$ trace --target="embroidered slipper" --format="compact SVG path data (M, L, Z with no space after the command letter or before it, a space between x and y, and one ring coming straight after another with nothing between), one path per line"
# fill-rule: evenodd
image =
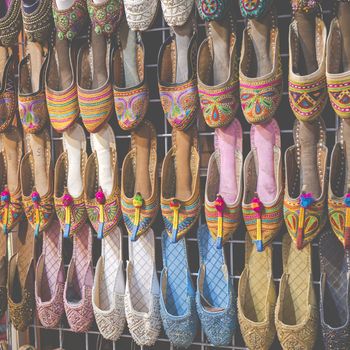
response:
M300 40L301 41L297 26L297 21L293 20L289 28L289 99L290 105L297 119L301 121L310 121L314 120L320 116L327 102L326 75L326 28L322 18L316 15L315 22L315 46L317 62L317 68L312 74L303 74L302 65L300 58L301 56Z
M170 0L160 0L164 18L168 25L172 27L175 26L181 26L185 24L190 16L191 13L194 6L194 0L180 0L176 1Z
M34 245L35 241L33 229L26 221L22 221L19 226L19 230L17 236L17 253L10 258L8 268L8 300L9 316L13 326L19 331L24 331L31 324L35 306L34 283Z
M319 254L321 270L320 307L320 315L323 334L323 341L326 349L333 349L346 350L349 346L350 342L349 313L349 275L350 265L349 254L343 248L341 244L330 231L325 231L321 236L319 243Z
M148 346L152 347L155 343L160 333L161 327L161 319L159 307L159 285L155 263L155 242L153 229L150 229L135 242L129 241L129 261L127 262L126 275L125 308L127 324L131 335L134 341L140 346Z
M223 29L217 31L212 29L212 25L209 23L209 37L202 42L199 49L197 63L198 92L201 109L206 123L211 127L216 128L226 126L232 122L236 115L239 105L239 89L238 70L236 46L236 36L233 30L232 20L230 17L227 24L222 25ZM231 32L228 39L229 43L229 60L228 75L226 79L218 84L214 82L214 75L215 71L214 62L216 58L215 54L219 56L221 41L217 45L217 51L214 50L215 42L223 39L218 35L224 33L228 26ZM220 60L220 56L216 59Z
M276 294L272 269L272 245L268 246L261 252L257 252L248 235L246 235L245 246L245 267L240 277L238 288L238 316L241 332L246 345L250 349L257 349L266 350L270 349L275 337L276 331L274 323L274 314L276 302Z
M157 16L156 16L158 11L159 5L159 0L124 0L124 6L127 22L130 29L134 31L145 31L150 28L151 28Z
M8 234L20 221L23 217L22 194L20 180L20 165L23 154L23 140L21 132L18 128L11 126L7 131L2 134L1 170L2 168L1 181L1 186L2 190L1 194L0 215L0 224L4 234Z
M219 250L222 246L235 233L240 223L241 215L242 183L242 168L243 160L242 149L243 135L241 126L239 121L236 118L228 127L215 129L215 151L210 158L208 166L205 197L205 213L207 225L212 237L215 242Z
M239 69L240 89L240 97L242 110L247 121L252 124L258 124L266 122L275 116L275 113L281 101L282 93L282 68L280 56L279 39L279 30L277 26L277 20L274 7L273 7L265 17L266 33L264 39L269 50L266 53L267 59L262 56L263 52L261 47L262 43L256 43L257 39L256 32L259 30L254 26L252 19L248 21L247 28L244 30ZM262 4L266 4L269 2L263 1L252 2L252 7Z
M177 69L177 51L176 38L175 34L170 36L162 45L158 58L158 81L161 104L165 115L168 121L172 127L180 130L184 130L192 124L196 120L199 108L199 103L197 86L195 61L197 54L197 35L194 30L188 49L187 57L188 71L188 78L183 82L176 82L176 78L175 73Z
M125 225L132 241L134 241L151 227L156 217L159 208L157 162L157 138L156 131L152 124L148 121L144 121L140 127L131 133L131 150L126 156L123 162L122 173L121 196L121 206ZM148 192L145 198L142 193ZM137 189L143 191L138 193Z
M4 315L7 309L7 270L8 266L7 245L7 236L1 232L0 233L0 317L1 319Z
M48 229L45 230L43 234L43 244L42 253L38 260L36 267L35 295L36 301L36 306L39 319L42 325L47 328L52 328L58 325L64 313L64 307L63 298L65 277L64 274L64 267L62 259L62 236L60 230L60 226L58 221L54 220Z
M125 324L125 313L124 300L125 286L123 266L122 245L122 229L116 226L111 233L102 241L102 251L96 267L92 297L92 301L94 313L97 325L100 332L104 338L114 341L118 340L124 330Z
M251 129L251 150L245 160L244 169L244 192L242 205L243 217L249 234L256 247L257 251L261 252L276 236L279 232L283 223L283 192L282 169L280 130L276 121L273 119L266 124L257 126L253 125ZM273 167L273 174L269 174L268 163ZM273 175L275 181L270 181Z
M198 230L197 234L200 259L200 266L197 281L197 289L196 300L197 310L201 323L203 329L210 343L216 346L223 346L231 344L236 324L236 302L234 294L233 284L230 278L223 249L218 249L206 225L202 225Z
M0 47L0 110L0 132L3 132L9 128L12 123L14 118L16 114L17 104L17 98L15 90L15 69L14 65L15 65L13 53L12 49L4 47Z
M285 234L283 238L282 248L283 266L283 274L281 278L279 294L277 301L275 312L275 325L280 343L283 349L294 349L298 348L308 350L312 350L317 336L318 314L312 276L311 251L312 245L307 245L301 250L297 249L289 235Z
M0 22L0 40L1 46L9 47L14 46L18 44L18 37L22 27L21 4L21 0L13 0L4 3L5 11L1 11Z
M37 237L41 231L49 227L53 218L54 214L53 183L53 174L51 162L51 141L48 131L45 129L38 134L29 135L28 140L28 151L23 158L21 164L20 173L22 193L22 201L25 214L30 224L34 229L34 234Z
M258 2L247 0L240 0L239 3L241 13L243 18L250 19L260 19L265 16L268 11L271 7L273 3L273 0L269 0L257 1Z
M86 137L82 126L75 124L63 133L63 152L56 161L55 172L54 197L55 201L55 210L63 231L65 238L78 232L87 220L87 214L85 204L83 186L83 180L86 162L87 162L86 143Z
M196 222L199 216L201 207L200 197L199 160L197 132L195 126L193 126L185 132L174 129L172 137L173 145L166 155L163 162L161 177L161 210L166 230L172 241L174 243L185 235L193 226ZM189 180L188 185L188 190L184 190L185 178Z
M149 90L145 74L145 52L144 47L140 33L135 33L129 30L125 21L119 26L119 40L117 40L117 46L113 52L112 70L114 101L115 110L119 126L124 130L130 130L137 127L145 117L149 103Z
M317 166L321 191L319 198L314 198L313 194L303 192L301 175L299 127L301 122L296 121L294 127L294 139L295 145L288 148L285 154L286 187L284 198L284 217L287 229L291 237L299 249L301 249L315 238L323 228L327 220L326 209L326 187L327 183L326 178L326 163L328 151L326 144L326 128L321 117L316 122L318 125L317 160Z
M18 101L19 113L23 128L26 133L38 133L43 129L49 118L46 103L44 80L44 74L47 62L47 53L39 43L28 42L26 46L27 54L19 63L18 94Z
M226 15L228 9L230 5L228 0L218 0L214 1L210 0L195 0L195 2L199 16L204 21L219 21L223 19Z
M161 275L160 309L163 325L165 332L173 346L187 348L191 345L196 335L198 328L198 320L195 303L195 293L188 264L188 259L187 248L185 239L182 239L175 243L172 242L166 231L163 231L162 236L163 269Z
M79 333L88 331L94 319L92 301L93 274L92 257L92 248L93 238L91 230L87 223L73 236L73 251L71 260L68 268L64 291L64 307L69 325L73 332Z
M120 193L117 153L116 147L115 136L111 126L107 124L98 133L92 134L90 140L93 153L90 155L86 164L84 178L84 189L85 205L90 222L97 233L98 238L101 239L109 233L118 223L121 218Z

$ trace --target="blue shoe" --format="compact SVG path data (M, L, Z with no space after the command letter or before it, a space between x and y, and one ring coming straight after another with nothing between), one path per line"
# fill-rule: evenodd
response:
M216 346L225 346L231 344L236 324L236 305L232 281L230 279L227 266L225 260L223 248L218 249L206 225L203 225L199 228L197 233L200 257L200 267L197 282L197 293L196 297L197 311L204 331L210 343Z
M171 239L164 230L162 236L163 269L161 275L161 284L160 307L164 330L172 344L176 347L188 348L192 343L197 332L198 318L196 313L195 300L195 291L192 282L188 264L186 242L184 238L175 243L171 243Z

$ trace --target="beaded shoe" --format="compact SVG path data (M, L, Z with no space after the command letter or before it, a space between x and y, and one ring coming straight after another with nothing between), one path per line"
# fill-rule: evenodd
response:
M1 45L6 47L13 46L18 44L18 36L22 28L21 4L21 0L12 0L8 2L8 7L6 13L1 13L0 24L0 41Z

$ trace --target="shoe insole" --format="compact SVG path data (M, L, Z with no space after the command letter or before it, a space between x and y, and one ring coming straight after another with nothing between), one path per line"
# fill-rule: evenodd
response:
M26 87L22 88L24 93L29 93L38 92L40 85L40 75L43 62L44 58L43 54L43 50L40 44L35 42L27 42L26 50L29 55L29 65L30 79L31 85Z
M4 71L8 57L8 52L6 47L0 47L0 84L2 84L3 77Z
M91 30L91 38L92 60L92 68L91 66L92 74L92 84L91 88L96 89L99 87L103 86L106 82L108 78L107 65L109 64L109 60L108 55L109 55L108 44L106 39L104 35L100 35L96 34L94 30Z
M83 152L86 152L86 140L84 130L79 124L75 124L63 133L63 146L66 152L67 152L68 162L67 187L68 191L73 198L79 198L83 192L83 176L82 161L81 161Z

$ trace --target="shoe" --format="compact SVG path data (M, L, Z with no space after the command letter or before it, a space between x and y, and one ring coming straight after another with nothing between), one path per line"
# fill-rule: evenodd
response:
M226 346L231 344L236 324L236 303L232 281L229 275L223 248L218 249L206 225L201 225L198 230L197 233L200 261L200 266L197 281L196 306L200 321L205 334L211 344L215 346Z
M162 232L162 238L163 268L160 279L161 283L160 308L163 325L165 332L173 346L178 347L186 348L190 347L196 335L198 328L198 318L195 303L195 290L191 278L191 274L188 264L188 259L187 248L185 238L173 244L165 231Z
M350 343L349 310L349 281L350 257L348 252L346 252L341 244L331 232L326 230L321 236L319 243L319 255L321 271L320 306L320 315L325 349L335 349L344 350L348 349Z
M318 334L317 330L318 322L318 313L313 284L311 257L311 245L307 245L301 250L297 249L289 235L285 234L283 238L282 246L283 268L283 273L281 279L279 292L275 312L275 324L280 344L284 350L293 349L299 349L312 350Z
M152 25L154 22L158 11L159 5L159 0L124 0L124 6L127 22L130 29L134 31L139 31L143 32L152 27Z
M160 0L164 18L168 25L172 27L175 26L180 26L184 25L187 21L191 13L194 6L194 0L180 0L176 1L170 0Z
M239 0L239 4L242 17L246 19L258 19L264 17L264 16L270 9L273 3L273 0L264 0L256 2L247 0Z
M19 32L21 31L22 27L21 4L21 0L12 0L7 3L8 7L6 13L1 13L0 24L0 40L1 46L9 47L14 46L18 44L18 40Z
M36 307L39 319L42 325L46 328L52 328L57 327L64 313L64 305L63 300L65 276L64 271L64 267L62 257L62 237L59 222L55 219L50 227L43 232L43 246L42 253L38 260L36 267L35 295L36 301Z
M219 0L215 1L207 0L195 0L195 2L197 9L199 15L202 20L207 22L210 21L219 21L223 19L227 13L227 10L229 6L229 1L225 0Z
M7 247L7 235L6 235L2 232L0 232L0 317L1 319L4 315L7 309L7 268L8 264Z
M276 301L276 294L272 269L272 245L267 246L262 252L258 252L251 241L250 237L246 234L245 247L245 267L240 277L238 288L238 318L242 335L246 345L250 349L269 350L274 340L276 332L274 321L274 317Z
M284 218L287 229L291 237L299 249L301 249L315 238L320 232L326 223L326 208L326 183L326 163L328 151L326 145L326 137L324 121L320 118L316 121L319 126L319 132L317 146L317 152L319 179L321 186L321 193L319 198L314 198L313 193L304 193L301 188L300 169L300 157L297 156L300 151L299 128L300 122L296 121L294 128L294 139L295 145L288 148L285 154L286 187L284 198Z

